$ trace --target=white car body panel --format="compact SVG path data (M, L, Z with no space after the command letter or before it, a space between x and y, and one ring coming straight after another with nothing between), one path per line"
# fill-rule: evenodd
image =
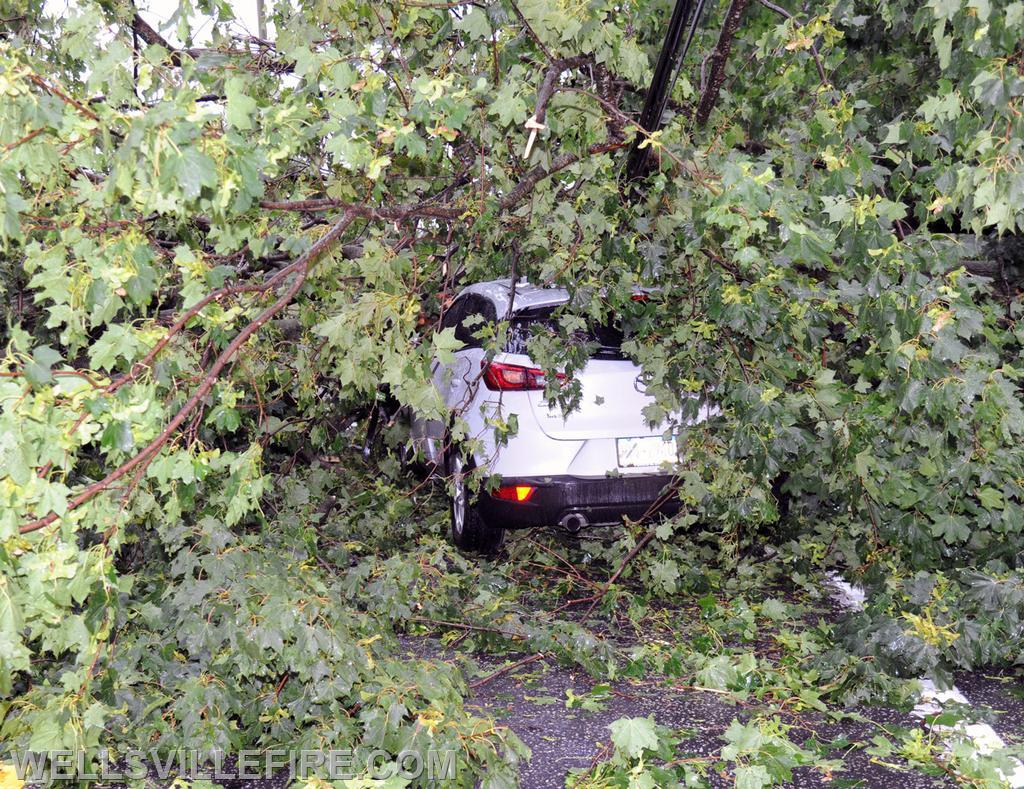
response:
M595 358L573 376L581 383L582 395L577 409L566 415L557 404L550 408L542 391L492 391L483 384L481 366L486 354L481 348L467 348L456 352L451 364L435 363L433 380L448 407L461 414L468 426L468 436L479 440L480 446L474 457L477 466L506 478L568 475L583 478L603 478L609 475L646 475L667 473L664 465L619 464L617 439L670 436L682 424L679 415L672 415L662 424L651 426L643 416L643 409L655 401L643 392L640 367L630 360ZM513 311L509 309L511 287L508 279L467 286L457 298L470 293L484 296L494 304L498 320L526 308L565 305L569 297L565 289L536 287L522 282L516 284ZM413 419L412 440L430 462L443 469L444 425ZM515 413L519 431L503 446L497 446L489 419L507 419ZM538 367L527 355L501 353L493 361L532 367ZM704 408L695 423L702 422L714 413L712 409Z

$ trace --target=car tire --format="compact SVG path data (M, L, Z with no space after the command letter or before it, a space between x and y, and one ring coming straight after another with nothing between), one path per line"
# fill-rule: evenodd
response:
M772 480L771 490L776 502L780 522L785 522L789 516L793 499L792 494L787 491L784 487L789 478L788 472L782 472Z
M475 465L471 459L465 459L457 449L449 453L447 468L452 487L450 497L450 510L452 529L452 541L459 549L485 554L493 554L499 550L504 541L504 529L486 524L474 501L475 497L466 482Z

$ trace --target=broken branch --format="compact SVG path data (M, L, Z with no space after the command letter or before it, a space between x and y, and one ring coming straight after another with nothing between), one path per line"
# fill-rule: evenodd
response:
M335 244L354 219L354 215L347 212L337 223L291 266L283 270L281 274L289 270L296 272L297 276L281 296L243 329L216 359L191 397L179 410L160 434L138 453L102 479L89 485L67 502L67 510L71 511L86 502L137 467L140 473L151 461L177 429L212 388L222 370L253 334L292 301L304 282L313 262L328 249ZM51 511L46 515L23 525L18 529L21 534L33 532L56 521L60 516Z

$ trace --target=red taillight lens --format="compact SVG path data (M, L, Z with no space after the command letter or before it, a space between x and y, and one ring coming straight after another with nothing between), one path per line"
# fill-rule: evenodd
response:
M481 364L484 371L483 379L487 388L493 391L523 391L544 390L546 382L543 369L496 362L488 363L484 360ZM563 373L556 373L557 377L560 381L564 381L565 377Z
M497 499L522 503L528 501L532 496L535 490L534 486L516 485L511 485L507 486L499 486L491 495Z

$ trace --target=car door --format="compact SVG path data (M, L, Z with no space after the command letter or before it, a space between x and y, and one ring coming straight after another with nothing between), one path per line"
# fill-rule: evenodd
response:
M448 365L435 360L433 380L444 401L450 408L462 410L471 402L479 382L480 368L484 355L483 341L477 336L484 323L494 324L496 320L496 307L490 299L475 293L467 293L458 297L442 318L441 329L454 328L456 339L463 343L462 348L453 354L453 359Z
M423 455L428 463L432 463L439 468L443 468L443 448L445 435L445 424L439 420L424 420L413 414L411 429L413 442L417 452ZM460 356L461 351L455 353L452 363L444 363L435 357L432 362L431 374L432 382L447 407L451 407L453 400L457 393L458 370L463 361ZM457 297L442 315L439 330L451 329L457 328L466 307L465 297Z

